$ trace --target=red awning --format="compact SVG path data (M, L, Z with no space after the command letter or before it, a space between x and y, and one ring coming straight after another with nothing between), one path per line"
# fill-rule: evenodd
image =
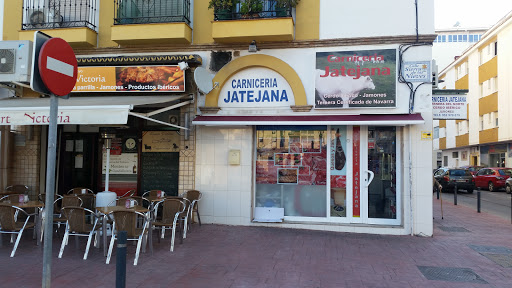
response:
M347 125L398 126L421 124L425 122L420 114L368 114L364 115L321 115L265 116L256 115L242 116L226 116L204 115L196 117L192 122L196 125L219 126L236 126L245 125L249 126L258 125Z

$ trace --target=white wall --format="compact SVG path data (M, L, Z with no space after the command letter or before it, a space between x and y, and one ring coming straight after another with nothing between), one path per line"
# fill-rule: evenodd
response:
M202 222L209 223L240 225L249 225L251 221L252 201L252 175L253 135L252 128L247 127L233 128L225 128L201 126L195 126L196 132L196 177L195 188L204 194L200 205ZM228 165L228 153L230 149L240 150L240 165Z
M407 35L416 35L416 13L415 0L396 0L392 1L372 0L346 1L332 0L322 0L320 3L320 39L339 38L352 38L382 36ZM418 4L419 34L434 34L434 3L430 0L419 0Z
M512 107L512 97L510 97L512 92L512 83L511 79L512 75L512 52L512 25L509 25L508 27L502 30L498 37L498 94L499 128L499 134L498 136L500 141L512 140L512 113L510 113L510 107ZM501 107L508 107L504 109Z

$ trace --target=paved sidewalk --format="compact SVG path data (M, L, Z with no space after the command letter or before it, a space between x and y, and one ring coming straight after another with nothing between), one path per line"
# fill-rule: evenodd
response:
M434 237L394 236L325 232L289 229L212 225L194 226L183 244L177 244L173 253L169 252L168 237L160 243L155 243L155 255L141 253L138 266L133 266L134 246L128 245L127 287L308 287L512 287L512 225L510 220L475 211L466 207L444 202L442 220L439 200L434 200ZM82 260L86 240L81 237L80 249L76 249L75 242L72 237L62 259L57 258L60 240L54 237L52 265L52 287L115 287L115 254L110 265L106 265L101 249L91 248L88 260ZM35 246L28 232L23 238L15 257L8 258L12 247L5 236L0 252L0 287L40 287L42 270L42 247Z

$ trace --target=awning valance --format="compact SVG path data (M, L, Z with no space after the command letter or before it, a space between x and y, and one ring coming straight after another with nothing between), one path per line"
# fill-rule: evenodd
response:
M183 95L177 95L175 96L142 96L134 97L124 96L96 97L71 97L68 99L59 99L58 117L57 124L89 125L101 125L126 124L130 110L135 106L171 102L183 97ZM50 98L9 98L0 100L0 125L49 125Z
M249 126L258 125L360 125L399 126L419 124L423 124L424 120L420 114L383 114L349 115L320 115L269 116L262 116L258 115L250 116L198 116L193 121L193 125L222 126L234 126L245 125Z

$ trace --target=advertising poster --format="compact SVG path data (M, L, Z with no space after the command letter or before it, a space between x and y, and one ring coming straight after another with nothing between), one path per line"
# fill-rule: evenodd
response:
M142 152L179 152L180 137L176 131L143 131L142 142L143 147L142 148Z
M326 52L316 52L315 87L315 108L365 108L396 107L397 52L396 49L384 49L378 50L340 51Z
M120 91L127 92L185 92L185 73L177 66L109 66L107 67L79 67L77 81L72 92L116 92Z
M138 165L138 154L134 153L122 153L124 154L112 155L110 157L110 167L109 174L136 174ZM106 153L104 150L102 161L102 174L106 174Z
M346 217L346 147L346 130L346 126L331 126L330 137L330 168L331 210L331 216Z

